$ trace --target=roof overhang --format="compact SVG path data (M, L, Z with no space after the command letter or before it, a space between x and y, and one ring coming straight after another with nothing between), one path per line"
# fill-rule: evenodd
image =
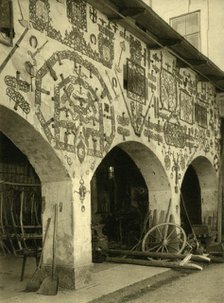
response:
M209 59L187 41L184 37L179 34L154 12L150 7L140 0L87 0L87 2L107 16L109 20L113 21L125 28L145 43L149 49L166 49L177 58L181 67L188 67L190 68L200 75L200 79L206 81L211 81L219 91L224 91L224 72Z

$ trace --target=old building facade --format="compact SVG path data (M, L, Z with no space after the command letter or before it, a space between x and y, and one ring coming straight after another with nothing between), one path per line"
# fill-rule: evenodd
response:
M170 212L175 223L181 224L184 216L181 212L181 193L195 224L206 223L216 230L219 219L218 181L220 157L220 129L218 96L222 87L194 68L191 60L183 59L178 55L149 35L149 39L141 33L142 29L136 30L135 15L131 6L126 8L125 18L122 19L115 7L116 1L106 1L103 9L93 1L49 0L23 0L12 3L14 36L12 46L1 44L0 61L0 89L1 93L0 116L0 125L2 133L26 156L40 179L42 202L42 225L44 230L48 218L53 217L55 204L59 206L57 237L57 266L60 276L60 286L71 288L80 288L91 280L89 272L92 262L92 228L94 224L105 223L106 217L111 214L116 215L119 209L125 210L125 199L128 195L128 208L139 194L145 205L138 206L142 215L148 211L159 216L166 211L171 200ZM43 272L50 267L52 256L52 239L53 227L51 224L44 252ZM188 46L186 53L194 50ZM215 74L216 70L211 64L211 69ZM192 196L194 205L190 205ZM155 15L151 10L147 13Z

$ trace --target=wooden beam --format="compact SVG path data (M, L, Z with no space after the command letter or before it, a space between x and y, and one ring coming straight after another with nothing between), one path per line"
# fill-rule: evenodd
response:
M200 270L204 269L202 267L196 264L192 263L184 264L185 265L180 265L180 262L173 262L161 260L147 260L135 259L116 257L106 257L106 262L110 262L126 264L130 264L146 266L160 267L171 268L180 268L185 269Z
M221 76L209 75L210 74L206 75L210 80L215 81L223 81L224 80L224 76Z
M136 18L137 18L142 15L146 12L146 9L139 7L130 7L128 8L127 8L119 10L119 11L122 15L131 17L135 19Z
M190 67L188 66L190 65L185 62L177 58L176 61L176 63L177 67L181 68L185 68Z
M180 254L168 253L148 252L138 251L120 250L110 249L106 249L102 251L102 252L109 255L119 255L120 257L123 256L132 256L143 257L148 258L148 257L152 258L156 258L167 259L175 260L179 259L182 260L188 255L186 254ZM196 262L203 262L208 263L210 262L210 258L206 256L200 255L192 255L190 259Z
M204 65L208 63L208 61L206 60L192 59L188 59L188 62L193 66Z
M163 39L161 40L161 39L159 40L162 45L168 47L175 46L181 43L183 41L180 39Z

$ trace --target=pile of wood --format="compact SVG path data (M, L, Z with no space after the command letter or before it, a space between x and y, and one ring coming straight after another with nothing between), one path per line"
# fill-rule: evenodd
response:
M208 255L195 255L191 253L187 254L160 253L156 252L128 251L130 250L118 250L106 249L108 250L101 250L105 257L105 261L110 262L127 264L131 264L147 266L151 266L171 268L178 268L196 270L201 270L204 268L197 263L207 263L214 262L221 262L217 258L211 257L206 256Z

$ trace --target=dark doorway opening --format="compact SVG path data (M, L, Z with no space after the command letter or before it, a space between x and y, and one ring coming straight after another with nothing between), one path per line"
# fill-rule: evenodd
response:
M187 234L188 234L192 233L191 226L192 225L198 225L202 224L201 205L201 191L198 177L195 170L192 165L190 165L187 170L184 177L181 188L181 224Z
M9 254L13 254L16 256L21 256L25 251L30 249L37 250L42 246L42 234L41 211L42 204L41 201L41 184L38 176L27 158L13 143L10 139L1 132L0 133L0 230L1 234L0 243L0 253L4 255Z
M130 156L119 147L114 147L103 160L97 169L92 180L91 185L92 219L93 250L99 247L110 248L115 248L130 249L137 244L141 234L144 220L148 209L148 192L146 184L140 171Z

